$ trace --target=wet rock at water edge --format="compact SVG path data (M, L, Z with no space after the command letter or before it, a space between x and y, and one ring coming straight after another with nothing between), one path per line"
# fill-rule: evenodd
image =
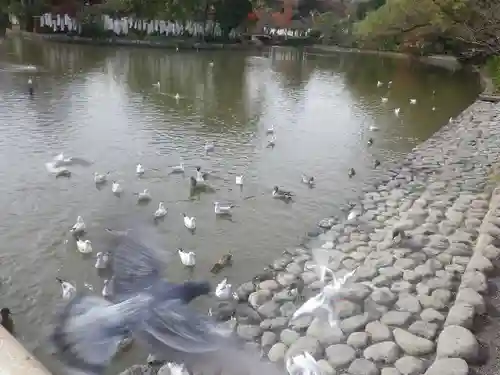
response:
M443 358L447 357L454 358L461 358L467 361L473 361L477 359L479 354L479 345L474 335L466 328L459 326L446 326L438 337L437 348L437 358Z
M276 343L277 339L277 335L273 332L267 331L263 333L261 339L261 346L263 347L267 347L272 345Z
M286 345L289 346L293 344L295 342L300 338L300 334L293 330L289 329L286 329L281 332L280 337L280 341Z
M328 217L330 218L325 218L321 220L318 224L319 227L323 229L328 230L332 228L338 221L338 219L334 217Z
M237 288L236 293L240 301L246 301L252 292L253 293L255 290L255 286L252 282L248 282L243 284L242 284Z
M314 338L306 336L301 337L294 343L290 346L286 353L286 357L289 358L303 353L304 352L309 352L315 359L319 360L323 353L323 349L320 344L318 340Z
M261 328L259 326L251 325L239 325L237 328L237 334L242 338L246 340L252 340L258 337L262 332Z
M268 353L268 357L271 362L279 362L284 360L287 349L287 346L280 342L275 344L271 347L271 348Z

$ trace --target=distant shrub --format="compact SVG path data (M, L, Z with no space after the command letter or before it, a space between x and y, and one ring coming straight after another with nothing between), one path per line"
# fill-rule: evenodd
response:
M495 87L495 90L498 94L500 91L500 56L493 56L488 59L486 64L487 70L493 83Z

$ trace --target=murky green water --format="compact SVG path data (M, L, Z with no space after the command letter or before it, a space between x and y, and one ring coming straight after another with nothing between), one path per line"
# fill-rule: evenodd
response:
M288 247L296 245L318 220L337 211L338 205L355 196L374 177L373 160L378 159L384 164L400 158L472 102L479 89L474 75L411 64L406 61L380 59L374 56L342 55L330 57L308 56L297 50L275 48L259 53L229 52L188 52L61 45L9 40L0 46L0 171L2 179L0 199L1 282L2 304L12 309L20 337L52 369L58 367L44 351L43 335L60 296L55 276L67 278L83 290L88 282L98 294L104 283L95 272L93 259L82 259L66 231L80 214L86 220L95 252L106 249L107 241L101 227L114 225L116 219L131 216L148 224L161 240L164 254L180 246L198 253L194 279L208 278L215 283L226 275L233 284L245 281ZM44 163L60 152L93 160L94 166L74 169L72 179L56 179L45 171ZM198 165L219 177L211 181L216 192L188 201L189 177ZM92 178L93 171L111 172L111 178L121 181L126 191L120 200L112 195L110 186L97 191ZM213 209L214 200L232 200L236 205L232 221L216 219ZM208 272L213 263L229 250L234 254L234 265L215 278ZM296 192L296 202L287 205L270 197L274 184ZM169 211L166 221L154 228L151 217L159 201L164 200ZM149 187L154 200L147 206L138 206L132 193ZM173 281L181 281L189 276L174 259L167 272ZM181 212L196 216L198 231L192 236L183 226ZM141 351L133 351L118 358L114 371L137 360ZM168 175L171 166L179 163L181 156L186 165L186 177ZM313 175L318 182L315 190L301 184L301 172ZM275 127L276 148L267 148L267 128ZM140 181L135 175L135 164L139 162L150 169ZM35 81L35 97L27 96L27 81L30 75ZM216 144L215 152L206 156L203 145L208 141ZM235 185L235 176L243 173L245 184L241 192ZM350 166L358 172L352 180L346 174ZM366 145L369 136L375 140L371 148ZM394 108L401 108L399 118L394 113ZM152 85L160 80L160 91ZM371 125L381 129L370 133Z

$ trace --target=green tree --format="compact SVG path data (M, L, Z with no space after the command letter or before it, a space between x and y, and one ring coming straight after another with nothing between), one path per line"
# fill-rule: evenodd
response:
M216 0L212 3L215 8L215 19L219 22L223 36L227 37L231 31L241 25L246 19L248 15L253 9L252 3L248 0Z

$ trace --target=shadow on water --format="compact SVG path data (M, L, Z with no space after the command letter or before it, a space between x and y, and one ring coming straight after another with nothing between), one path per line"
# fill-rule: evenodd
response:
M93 266L95 259L81 257L67 231L78 215L83 216L95 252L106 250L107 242L101 228L130 215L151 227L163 255L174 254L165 272L172 281L208 279L214 286L225 276L233 286L250 279L288 248L296 246L311 227L324 217L340 212L341 205L354 198L374 178L373 160L381 160L380 170L412 149L473 101L479 89L476 78L464 71L451 72L398 60L381 59L374 56L343 55L324 57L304 55L300 50L274 48L258 53L218 51L204 53L35 43L14 39L1 44L0 77L0 173L4 182L0 187L0 230L3 303L11 308L22 340L54 370L58 365L43 351L44 343L39 330L50 322L54 304L60 300L56 276L73 281L81 291L89 283L98 294L104 284ZM60 152L94 161L91 167L73 167L70 179L56 179L45 172L44 163ZM189 177L196 176L196 166L218 178L209 181L215 192L189 199ZM130 364L142 362L146 354L136 346L110 366L111 375ZM107 173L125 188L119 198L112 194L110 184L97 191L92 173ZM197 264L192 274L180 266L175 250L179 247L196 252ZM234 202L232 221L216 218L213 201ZM214 263L230 251L235 263L215 276L209 272ZM271 192L274 185L296 194L291 205L272 199ZM133 193L148 188L153 198L149 205L139 206ZM164 201L169 214L155 226L153 215L160 201ZM197 227L194 236L184 226L181 213L196 217ZM315 178L316 184L313 190L301 182L302 173ZM27 94L27 78L33 74L35 94L31 100ZM135 164L140 163L147 169L144 178L135 177ZM185 175L169 174L178 163L184 162ZM268 148L269 129L274 127L276 147ZM236 187L235 176L244 175L244 189ZM207 142L215 144L215 150L208 155L203 148ZM22 71L22 66L36 66L35 74ZM346 173L352 166L357 174L351 180ZM402 108L398 118L394 113L394 108ZM373 146L367 147L367 139L373 138ZM206 299L198 304L205 310ZM160 80L160 90L152 86ZM377 88L377 80L385 84ZM409 104L412 97L418 104Z

